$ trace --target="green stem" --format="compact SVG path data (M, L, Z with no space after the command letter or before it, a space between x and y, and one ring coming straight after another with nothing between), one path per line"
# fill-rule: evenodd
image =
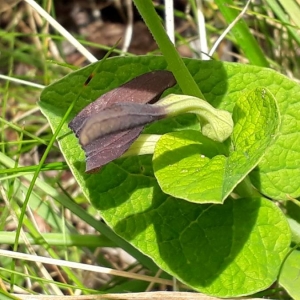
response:
M182 95L170 94L152 106L159 106L164 108L165 112L168 117L175 116L184 113L195 113L198 117L201 127L202 134L215 141L222 142L228 138L231 134L233 130L233 121L230 113L223 110L217 109L212 106L207 102L201 99L192 96Z
M176 79L179 86L184 94L193 96L205 99L203 95L198 86L194 80L176 49L168 37L154 8L153 4L151 0L133 0L136 6L157 43L162 53L168 64L169 69L171 70Z
M238 197L244 198L249 197L247 198L256 197L261 197L261 194L255 189L254 189L252 184L248 176L246 176L243 181L242 181L238 184L234 190L234 192L238 194L240 196Z

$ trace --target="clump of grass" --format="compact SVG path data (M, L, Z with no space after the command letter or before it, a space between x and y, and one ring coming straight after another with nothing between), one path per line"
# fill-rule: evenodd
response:
M93 48L110 49L110 45L98 45L85 41L84 37L76 34L74 39L49 17L56 15L54 2L48 1L41 10L36 11L37 7L32 1L27 0L0 14L0 69L2 74L0 78L1 100L1 147L0 158L1 188L0 238L2 247L1 272L3 295L7 293L64 295L91 294L106 292L142 291L181 288L166 274L160 272L153 262L116 235L111 229L101 222L99 212L88 203L77 186L64 160L56 143L46 148L54 137L47 121L40 113L36 106L42 88L66 75L76 68L98 60L86 47ZM240 13L243 21L234 25L224 37L216 51L202 56L218 60L226 57L230 60L268 66L293 78L298 78L299 66L297 50L300 41L296 33L298 26L295 11L289 8L276 6L272 1L266 1L269 5L259 5L251 4L247 11L243 11L244 6L237 6L232 3L224 8L221 1L210 2L201 7L198 1L190 1L183 10L175 10L177 31L168 33L176 38L175 45L186 46L190 55L200 57L203 50L211 48L230 22L234 22ZM133 9L129 0L128 7L119 8L121 12L127 16L127 40L135 38L130 29L133 24ZM77 49L77 58L73 65L68 64L64 46L66 40ZM280 297L283 291L275 285L272 290L266 290L264 296L275 292L275 298ZM129 55L125 42L123 49L114 50L114 55ZM39 163L47 148L49 151L43 164ZM157 7L158 11L165 12L165 7ZM30 185L35 176L34 184ZM96 267L97 264L106 268Z

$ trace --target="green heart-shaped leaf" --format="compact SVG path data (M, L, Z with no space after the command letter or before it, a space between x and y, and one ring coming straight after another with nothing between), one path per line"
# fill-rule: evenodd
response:
M193 202L204 203L220 203L224 201L229 194L244 177L257 165L267 149L273 142L278 129L279 121L279 116L275 98L265 88L259 88L249 93L244 94L236 103L233 113L233 118L235 125L233 133L231 150L230 150L227 158L225 155L226 151L221 149L223 145L214 142L205 138L198 132L190 132L184 131L166 134L157 142L153 158L153 166L155 174L160 186L165 193Z
M198 204L174 198L162 192L153 173L152 166L152 157L148 155L119 159L105 166L99 173L90 175L84 173L85 168L84 153L65 123L60 133L59 144L67 162L84 193L94 206L99 209L104 220L115 232L151 258L163 269L197 290L205 293L222 297L236 296L250 294L270 286L275 279L290 243L290 234L288 225L282 212L271 202L265 199L251 199L227 200L224 205ZM300 195L299 174L300 144L294 141L300 139L300 132L296 125L300 88L297 84L271 70L245 65L222 63L214 61L185 60L186 64L207 99L214 107L232 112L235 104L242 95L259 87L266 87L277 99L282 118L279 136L272 146L268 148L257 170L253 171L251 177L260 190L279 197L287 193ZM46 88L42 93L40 105L50 124L51 128L55 130L72 101L77 100L76 106L69 120L88 104L104 93L139 75L153 70L166 69L166 62L160 57L118 58L104 60L89 84L83 89L84 83L95 68L95 64L73 73ZM188 129L199 129L199 124L194 114L186 114L175 118L161 121L146 128L145 132L161 134ZM209 141L206 146L212 151L211 157L221 154L230 155L226 146ZM168 93L180 93L179 87L174 87ZM245 155L254 155L248 151Z
M300 300L300 267L299 263L300 259L300 251L298 250L294 250L293 252L289 254L289 255L285 261L282 268L279 279L279 283L287 290L291 297L295 300Z
M212 204L201 205L170 197L161 191L151 171L151 157L145 156L134 159L126 159L121 163L116 164L112 163L103 168L102 173L103 178L110 179L99 183L99 178L91 176L86 182L88 186L95 188L92 199L94 204L100 211L106 222L121 236L131 243L141 251L152 258L158 266L193 288L204 293L221 297L239 296L250 294L268 287L276 280L281 264L287 252L290 241L289 227L282 213L275 204L268 200L258 198L233 200L228 198L224 205Z

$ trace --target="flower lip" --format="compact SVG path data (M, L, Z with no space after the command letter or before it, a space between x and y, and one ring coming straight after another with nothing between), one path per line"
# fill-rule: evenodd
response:
M163 106L157 106L148 104L132 103L125 103L116 103L87 119L80 132L79 139L81 145L85 146L95 140L106 136L113 133L123 132L123 131L145 125L160 119L167 115Z

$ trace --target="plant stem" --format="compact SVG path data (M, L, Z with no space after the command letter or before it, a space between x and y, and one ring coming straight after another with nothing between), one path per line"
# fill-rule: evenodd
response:
M195 81L190 73L187 68L179 54L167 35L155 10L153 4L151 0L133 0L136 6L157 43L160 49L168 64L169 69L171 70L176 79L179 86L184 94L194 96L203 99L205 99L203 95Z

